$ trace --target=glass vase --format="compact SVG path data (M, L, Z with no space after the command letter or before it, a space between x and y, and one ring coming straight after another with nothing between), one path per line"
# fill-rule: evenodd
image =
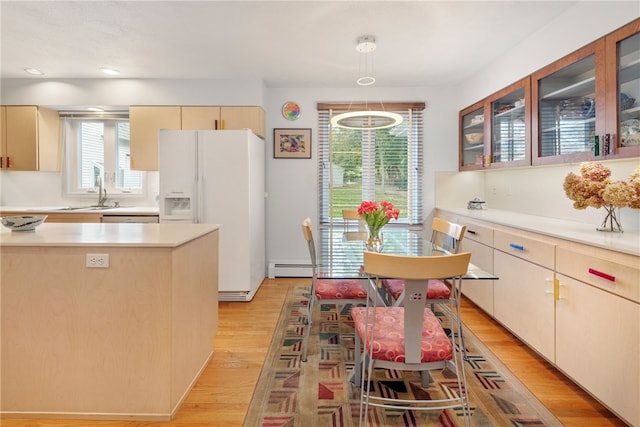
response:
M369 228L368 238L365 244L366 250L371 251L378 252L382 252L383 244L383 236L380 229L373 229Z
M598 231L613 232L618 232L622 233L623 231L619 217L619 209L614 206L610 205L603 206L606 211L606 216L602 222L597 228Z

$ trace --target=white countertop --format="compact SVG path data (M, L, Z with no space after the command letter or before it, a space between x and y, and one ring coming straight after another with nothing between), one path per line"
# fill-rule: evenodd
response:
M634 255L640 256L640 232L633 230L622 233L597 231L595 225L571 221L524 214L508 211L491 209L481 210L470 210L463 208L438 208L439 210L457 215L523 230L566 240Z
M112 207L97 209L93 209L89 207L74 209L67 209L67 206L39 206L35 207L15 206L0 206L0 212L31 212L35 214L43 214L56 213L73 214L80 213L84 214L89 213L99 213L105 215L159 215L159 208L150 206L122 207Z
M182 223L178 224L156 223L147 224L135 223L48 223L44 222L33 231L12 231L0 226L0 246L4 247L17 246L36 246L40 247L63 246L101 246L124 247L176 247L218 229L220 224L198 224Z

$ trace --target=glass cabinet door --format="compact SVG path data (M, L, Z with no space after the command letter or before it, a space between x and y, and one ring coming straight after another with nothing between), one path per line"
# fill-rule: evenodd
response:
M595 145L598 106L604 107L603 100L597 101L596 96L602 70L596 70L596 57L604 54L604 44L597 42L550 66L535 74L533 78L533 93L537 103L534 107L534 119L538 121L533 132L534 150L532 163L536 164L591 160L595 157L602 155Z
M615 58L615 61L607 61L607 73L615 78L607 80L616 86L607 90L607 124L604 136L605 144L603 154L609 158L620 157L631 157L640 155L640 19L607 37L607 58Z
M476 104L460 112L460 139L459 143L460 147L460 170L469 170L480 169L484 167L485 159L484 153L485 141L485 107L481 104Z
M490 98L491 112L491 125L490 129L491 139L491 167L496 167L526 165L530 165L530 132L529 127L530 79L526 78L499 92Z

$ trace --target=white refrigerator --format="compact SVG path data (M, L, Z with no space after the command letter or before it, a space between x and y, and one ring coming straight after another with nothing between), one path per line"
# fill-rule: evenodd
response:
M219 300L224 301L250 301L265 277L265 142L248 130L193 131L189 130L159 130L159 208L160 222L167 223L186 222L220 224L219 237Z

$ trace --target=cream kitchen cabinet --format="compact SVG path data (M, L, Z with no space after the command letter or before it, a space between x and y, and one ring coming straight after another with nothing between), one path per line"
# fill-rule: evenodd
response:
M0 216L16 216L27 215L46 214L47 216L46 223L100 223L102 219L102 213L90 212L55 212L57 213L48 212L44 213L40 211L29 210L27 211L19 211L5 210L0 212Z
M461 243L461 251L467 252L471 252L471 263L490 273L494 273L493 238L493 229L464 219L459 219L458 223L466 226L466 231L463 239ZM490 315L494 315L494 280L468 280L463 283L462 290L463 294Z
M633 426L640 425L640 327L640 266L636 257L602 249L593 248L588 251L560 246L557 250L557 263L558 299L556 303L556 366Z
M261 107L253 106L181 106L182 120L182 130L236 130L249 129L256 135L262 138L265 138L265 120L264 111Z
M56 111L36 106L1 106L2 128L0 134L0 168L5 170L28 171L60 171L61 155L59 115Z
M493 282L494 308L493 317L548 360L571 379L600 401L630 425L640 426L640 352L640 255L638 251L638 231L631 231L614 235L597 232L589 225L502 211L469 211L462 209L438 209L435 215L467 225L467 231L482 226L493 230L493 244L487 243L487 238L482 244L493 247L493 272L499 279ZM481 239L483 232L473 236L465 235L463 246ZM544 232L535 232L541 223L545 225ZM591 236L592 243L585 243L585 236ZM464 293L470 300L477 297Z
M182 106L181 109L182 125L181 129L186 130L216 130L221 129L221 114L220 116L221 107L217 106Z
M265 138L265 114L261 107L251 106L131 106L129 110L131 157L131 168L137 170L158 170L158 133L160 129L187 130L215 130L219 129L232 130L251 129L253 133L261 138Z
M153 171L158 170L158 133L160 129L181 129L181 106L130 106L129 111L130 135L131 169L138 170L146 170Z
M554 363L555 357L555 329L554 273L555 249L554 245L516 234L495 230L494 235L494 273L499 279L494 282L494 317L548 360Z
M221 121L221 129L228 130L235 130L250 129L256 135L261 138L265 139L265 115L264 111L261 107L253 106L222 106L220 111Z

